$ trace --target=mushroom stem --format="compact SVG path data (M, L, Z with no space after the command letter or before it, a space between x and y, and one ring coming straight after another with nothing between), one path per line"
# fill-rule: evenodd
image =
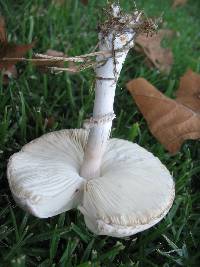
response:
M129 49L133 46L133 39L135 34L134 25L138 22L141 14L135 12L134 16L122 15L119 6L112 5L112 11L111 15L112 17L109 22L107 21L99 34L99 49L103 51L112 50L112 56L106 58L100 55L96 58L97 62L101 62L106 59L106 63L95 68L96 75L95 98L93 112L93 116L90 120L90 125L89 123L90 130L87 144L85 150L83 162L80 171L80 175L85 178L90 179L100 176L100 168L102 159L111 130L112 125L112 121L115 117L113 107L116 86L118 78Z

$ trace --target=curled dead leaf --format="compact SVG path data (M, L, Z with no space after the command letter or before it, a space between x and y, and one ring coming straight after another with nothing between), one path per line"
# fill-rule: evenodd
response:
M144 54L146 57L146 62L149 67L155 67L162 72L167 74L170 72L173 62L173 55L171 49L167 48L163 48L161 45L161 41L166 37L167 38L171 38L174 36L174 32L170 30L164 29L163 30L159 30L158 33L151 36L147 36L147 34L139 34L136 39L134 49L138 52Z
M13 65L14 65L21 60L19 59L22 58L29 50L33 48L34 44L33 43L31 44L20 45L9 43L3 43L1 44L0 53L0 70L9 68Z
M197 110L196 105L196 96L194 97L194 101L188 101L187 96L191 99L191 96L189 90L184 91L183 81L187 79L187 88L190 88L190 84L195 83L192 78L190 83L188 75L194 77L196 81L200 79L200 75L194 73L190 71L184 75L181 79L181 83L178 92L178 96L176 100L170 99L160 92L152 85L149 82L142 78L135 79L127 83L127 87L134 99L138 107L145 118L148 124L148 126L151 132L158 140L169 152L173 154L179 151L181 146L185 140L192 139L200 139L200 114ZM180 95L184 95L185 99L181 99Z
M2 72L3 78L3 82L4 84L8 84L9 80L9 78L17 78L17 70L15 64L20 61L20 57L21 59L34 45L34 43L30 44L20 45L12 43L8 43L6 34L5 21L3 17L0 17L0 71Z

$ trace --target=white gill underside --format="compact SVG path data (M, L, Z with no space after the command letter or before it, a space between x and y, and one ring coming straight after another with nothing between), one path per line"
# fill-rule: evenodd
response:
M26 210L38 217L44 218L53 216L76 207L84 214L85 221L90 230L97 234L105 234L115 236L127 236L148 228L158 222L167 212L171 207L174 197L174 182L169 172L160 161L149 152L138 145L130 142L118 139L110 139L104 154L100 171L100 177L88 180L80 177L79 173L83 158L88 136L88 131L81 129L63 130L47 134L24 146L21 151L13 155L9 162L8 171L8 178L12 193L16 201Z

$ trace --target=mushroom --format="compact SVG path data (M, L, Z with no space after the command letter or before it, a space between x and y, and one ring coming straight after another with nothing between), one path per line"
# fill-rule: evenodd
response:
M34 215L41 218L47 218L77 207L84 216L85 222L88 228L97 235L108 235L116 237L128 236L144 230L158 223L168 212L173 202L174 196L174 181L166 167L153 154L136 144L125 140L114 138L109 138L112 124L114 117L113 107L116 85L124 61L129 50L133 45L137 27L141 24L141 14L137 11L132 15L123 14L118 5L112 5L108 20L102 25L99 37L99 47L101 51L112 51L112 57L97 55L97 61L99 65L95 68L96 75L95 96L93 116L86 124L88 129L77 129L61 130L46 134L24 146L20 152L14 154L9 161L7 175L11 191L15 200L20 206Z

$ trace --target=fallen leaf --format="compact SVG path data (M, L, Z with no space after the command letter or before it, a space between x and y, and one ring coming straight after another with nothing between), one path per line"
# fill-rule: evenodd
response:
M21 60L18 60L23 57L32 47L33 49L33 44L22 45L18 45L10 43L1 43L0 50L0 70L5 69L7 70L9 68L13 65L14 65ZM3 60L3 58L12 59L10 60ZM11 60L13 59L11 58L19 58L17 59Z
M178 98L175 100L169 98L160 92L152 85L146 80L142 78L135 79L127 83L127 87L134 99L137 105L147 122L149 128L151 132L158 140L170 153L175 154L180 150L181 146L185 140L192 139L200 139L200 114L197 110L196 105L196 99L188 102L187 95L190 99L190 94L189 89L191 84L196 84L196 81L200 79L200 75L194 73L190 71L185 74L181 79L181 83L178 92ZM186 80L187 82L186 86L188 90L184 92L184 87L182 82ZM182 100L180 94L187 98ZM195 79L191 78L191 82L189 82L189 77L195 77ZM200 84L199 82L198 91Z
M45 118L44 124L45 128L52 128L54 126L55 122L55 119L52 115L51 117Z
M88 0L81 0L81 3L84 5L88 5Z
M181 103L189 108L190 108L195 112L200 112L200 75L192 71L193 70L188 70L180 80L180 84L176 94L176 101L180 103Z
M3 83L6 84L9 82L9 78L17 78L17 70L15 66L16 63L20 61L21 60L13 59L12 61L12 58L22 58L26 53L29 50L33 47L33 44L19 45L13 43L9 43L6 36L5 21L3 17L0 17L0 71L2 72L3 78ZM11 60L2 60L5 58L9 59Z
M146 62L148 66L152 68L155 67L162 72L167 74L170 72L173 62L173 55L171 49L162 47L161 44L162 39L166 37L168 38L172 38L174 36L174 32L170 30L164 29L163 30L159 30L158 33L151 36L147 36L147 34L139 34L136 38L135 45L134 49L138 52L143 53L146 57Z
M174 0L172 6L174 8L185 5L187 2L187 0Z

